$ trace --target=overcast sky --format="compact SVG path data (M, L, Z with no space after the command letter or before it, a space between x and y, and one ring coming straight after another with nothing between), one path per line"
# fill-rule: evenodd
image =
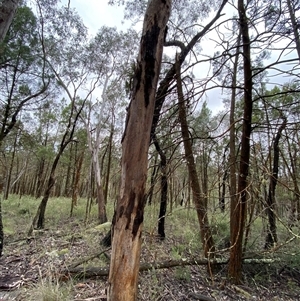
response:
M116 26L120 29L126 25L122 25L123 15L123 6L118 7L117 5L113 6L108 5L108 0L70 0L70 6L75 8L83 20L84 24L89 28L90 34L95 35L100 27L104 25L112 27ZM62 1L65 2L69 2L66 0Z
M100 27L105 25L106 26L116 27L121 30L121 29L125 30L129 25L128 21L124 24L123 16L123 12L124 6L120 6L114 5L115 6L108 5L108 0L70 0L70 6L76 9L76 10L83 20L84 24L88 27L90 35L95 35ZM221 91L216 89L210 91L206 94L208 98L208 105L213 112L215 113L223 108ZM201 67L201 73L202 71L205 78L207 74L203 65ZM67 4L69 0L62 0L63 3ZM204 42L207 44L207 41Z

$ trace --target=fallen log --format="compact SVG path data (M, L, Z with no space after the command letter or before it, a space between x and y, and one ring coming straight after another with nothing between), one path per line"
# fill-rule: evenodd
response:
M211 265L209 266L223 265L228 263L228 260L219 260L215 259L210 261L206 259L181 259L177 260L170 260L159 262L152 262L150 263L144 262L140 264L140 272L157 269L166 269L175 267L179 266L198 265ZM79 279L92 278L108 276L109 272L109 267L81 267L75 266L77 267L70 267L64 270L60 271L59 275L63 279L73 277ZM250 259L248 258L244 260L244 264L268 264L277 261L274 259L267 259L263 258L257 259Z

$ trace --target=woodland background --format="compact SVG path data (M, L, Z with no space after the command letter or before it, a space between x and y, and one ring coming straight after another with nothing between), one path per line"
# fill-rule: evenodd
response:
M233 250L235 233L242 229L242 249L238 249L240 261L247 252L276 252L281 249L293 256L300 256L296 251L299 237L300 205L299 137L300 115L299 88L299 62L300 58L299 19L300 2L296 0L272 1L251 0L244 4L249 32L249 49L251 56L250 76L251 80L251 111L245 104L244 94L247 89L244 44L240 24L238 5L235 1L177 1L173 4L165 40L161 71L159 77L148 158L148 173L145 200L145 210L153 210L157 216L155 233L163 240L170 235L165 229L169 217L175 210L197 211L200 227L194 230L202 239L203 255L210 258ZM43 229L47 224L47 205L49 200L64 197L69 204L69 217L73 217L79 202L86 205L84 219L87 223L93 206L97 208L97 221L102 224L112 219L112 211L107 212L117 201L120 189L121 165L121 142L133 89L137 57L141 34L139 23L144 15L147 1L124 1L125 18L133 23L131 27L123 31L104 26L92 37L71 2L65 4L55 0L20 1L8 32L0 41L0 152L0 181L2 206L16 196L21 200L29 197L36 200L36 214L32 213L28 231L29 238L36 229ZM243 126L247 116L251 116L249 124L249 160L244 171L242 154ZM242 215L236 215L234 210L238 205L236 197L240 192L245 197L241 209ZM229 270L229 276L238 284L241 279L241 271ZM243 176L248 179L244 190L238 191L238 179ZM180 53L180 88L176 67ZM134 139L130 142L133 149L136 145Z

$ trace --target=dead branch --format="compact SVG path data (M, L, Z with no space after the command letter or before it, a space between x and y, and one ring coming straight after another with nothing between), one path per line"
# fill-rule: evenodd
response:
M209 263L211 266L216 265L223 265L228 263L228 260L217 260L209 261L206 259L181 259L177 260L169 260L161 262L153 262L149 263L145 262L140 264L140 272L149 270L158 269L166 269L175 267L179 266L198 265L206 265ZM75 264L64 270L60 271L60 278L65 279L65 277L69 278L70 277L74 277L78 279L87 278L91 278L108 276L109 272L109 267L79 267ZM256 258L250 259L248 258L244 260L244 264L269 264L275 261L275 259L268 259L262 258L258 259Z
M99 257L103 254L104 254L112 248L108 248L104 250L83 258L69 266L67 269L70 270L74 269L80 265L81 265L89 261L95 259L93 258Z

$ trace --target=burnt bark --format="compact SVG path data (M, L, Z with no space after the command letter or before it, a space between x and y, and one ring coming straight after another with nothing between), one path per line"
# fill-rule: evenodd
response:
M140 259L142 230L145 199L145 188L147 173L148 152L150 140L150 134L155 102L155 95L161 64L163 48L165 28L171 11L171 0L152 0L148 4L144 19L143 30L140 45L139 55L137 60L135 73L133 90L122 141L121 182L120 195L118 199L112 225L113 235L111 259L109 277L108 300L119 301L133 301L137 299L137 285Z

